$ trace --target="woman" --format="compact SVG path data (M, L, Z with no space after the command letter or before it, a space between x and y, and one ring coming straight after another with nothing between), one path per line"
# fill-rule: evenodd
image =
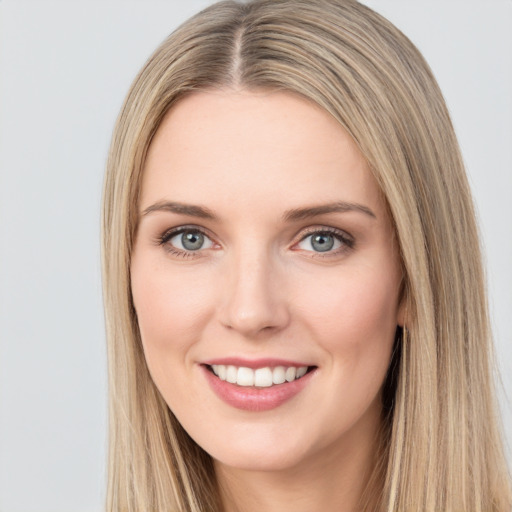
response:
M509 511L512 501L497 421L491 371L489 326L474 211L458 147L444 102L430 70L413 45L385 19L355 1L264 1L244 3L222 2L203 11L174 32L152 56L132 86L116 126L106 176L103 218L105 295L110 364L111 414L108 510L320 510Z

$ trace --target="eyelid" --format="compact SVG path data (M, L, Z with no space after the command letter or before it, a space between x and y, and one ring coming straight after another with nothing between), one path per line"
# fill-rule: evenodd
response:
M191 250L181 249L170 244L169 243L171 239L187 231L191 231L200 233L211 241L213 245L218 245L213 236L203 227L195 225L180 225L166 230L156 238L156 244L164 247L166 251L175 256L186 258L192 258L201 257L204 251L211 248L199 249L195 251Z
M341 247L334 250L324 252L310 251L304 250L304 252L312 253L311 257L319 257L323 258L333 256L337 256L354 248L355 242L354 237L347 232L338 228L318 225L320 226L311 226L301 231L297 236L298 239L292 244L292 249L309 237L316 234L327 234L335 236L340 241L342 245ZM298 251L303 249L294 249Z
M202 227L197 225L182 225L167 229L158 237L158 240L163 241L168 241L174 236L178 235L186 231L196 231L211 239L213 238L211 234L206 229Z
M336 235L345 240L353 242L354 238L351 234L344 230L337 228L329 226L320 225L316 225L305 228L300 231L296 237L300 241L301 241L308 236L319 233L327 233L331 234Z

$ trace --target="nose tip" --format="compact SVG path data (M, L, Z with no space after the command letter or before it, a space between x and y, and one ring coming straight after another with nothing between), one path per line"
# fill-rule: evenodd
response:
M247 338L255 338L264 333L278 332L286 324L285 315L281 313L281 308L267 308L260 304L254 306L238 303L230 309L229 315L222 322L225 327L229 329L237 332Z
M248 266L239 266L239 271L232 273L228 280L229 284L224 291L224 298L220 316L221 322L226 328L235 331L248 338L254 338L264 333L277 332L286 326L289 321L289 311L275 274L268 266L259 263Z

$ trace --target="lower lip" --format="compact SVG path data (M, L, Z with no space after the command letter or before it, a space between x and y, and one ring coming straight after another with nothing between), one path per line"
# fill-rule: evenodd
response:
M272 410L280 406L290 400L306 387L315 371L315 370L309 372L302 377L291 382L287 382L269 387L262 388L250 387L244 387L221 380L206 367L202 365L202 368L209 385L219 398L229 405L238 409L256 412Z

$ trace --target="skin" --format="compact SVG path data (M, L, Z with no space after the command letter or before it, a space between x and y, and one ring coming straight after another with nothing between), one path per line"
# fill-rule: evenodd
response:
M150 146L143 177L138 230L131 262L132 290L147 363L155 383L173 412L193 439L213 457L226 511L354 511L375 460L375 442L381 421L381 388L389 363L397 324L403 323L399 300L401 273L394 233L385 203L360 151L344 129L323 110L298 96L283 92L222 90L195 93L180 101L165 117ZM203 361L224 357L260 358L267 357L306 362L317 367L303 391L272 411L244 411L224 403L206 383ZM207 233L205 245L197 251L179 251L181 236L162 238L170 229L191 225ZM291 219L282 218L291 210L341 202L364 207ZM332 228L342 235L331 251L317 252L310 233ZM214 220L158 208L165 201L201 206L215 215Z

